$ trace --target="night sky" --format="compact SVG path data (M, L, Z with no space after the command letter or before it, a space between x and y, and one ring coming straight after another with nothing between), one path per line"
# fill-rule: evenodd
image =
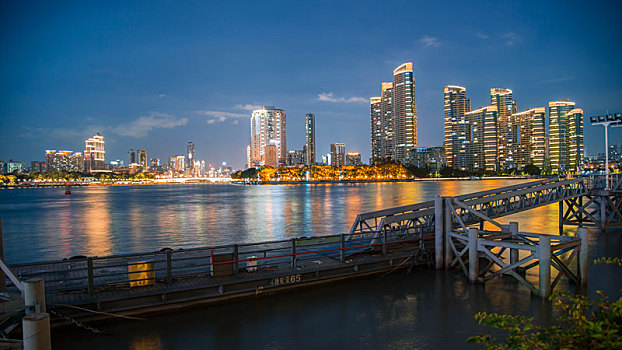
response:
M569 98L588 116L622 111L622 4L618 1L312 1L228 1L131 1L0 1L0 160L43 160L45 148L84 151L84 141L98 131L106 138L106 160L121 159L127 162L127 149L146 149L150 157L158 157L165 161L173 154L184 154L187 141L195 142L197 158L216 165L226 161L236 169L244 165L249 138L251 109L268 104L287 111L288 149L303 149L305 112L316 114L317 156L329 152L329 143L346 142L346 151L360 152L365 162L370 156L369 97L380 95L380 82L392 80L392 70L403 62L413 61L417 90L419 146L441 145L443 141L443 85L464 85L474 108L490 104L489 91L492 87L512 88L519 110L548 106L548 101ZM586 154L604 152L602 127L589 125L585 124ZM610 143L622 142L622 127L610 131Z

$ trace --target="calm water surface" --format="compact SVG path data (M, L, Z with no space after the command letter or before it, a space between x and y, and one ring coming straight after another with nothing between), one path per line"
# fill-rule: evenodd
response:
M207 185L175 185L75 188L71 196L65 196L63 189L20 189L0 191L0 215L4 223L6 257L11 263L62 258L80 254L100 256L119 253L153 251L165 247L180 248L347 232L357 213L434 199L436 195L456 195L515 184L525 180L486 180L404 183L261 186ZM357 279L321 287L156 316L151 316L145 321L110 321L96 325L109 334L105 336L94 336L83 330L71 328L53 331L54 349L294 349L407 349L478 348L465 343L468 336L490 331L474 323L473 315L480 311L523 314L536 317L537 322L549 323L557 316L550 304L531 296L529 290L511 280L498 279L485 284L471 285L460 272L441 272L419 269L408 275L400 272L381 278ZM500 222L519 221L521 231L557 233L557 206L548 206L501 219ZM605 290L610 296L618 296L622 283L620 267L590 265L588 294L594 296L597 289ZM622 230L603 232L590 231L590 256L619 256L622 252ZM565 281L560 288L570 289Z

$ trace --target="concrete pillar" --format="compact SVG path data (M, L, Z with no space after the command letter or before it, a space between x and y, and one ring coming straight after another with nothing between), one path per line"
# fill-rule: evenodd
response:
M607 198L605 196L601 195L600 198L600 202L601 212L600 217L601 225L601 231L604 232L606 227L606 222L607 218L606 211L606 200Z
M443 198L438 195L435 199L435 266L437 270L442 269L444 265L444 254L443 249L445 237L444 233Z
M587 286L588 274L588 231L586 228L580 227L577 232L577 236L579 237L581 241L579 255L578 266L578 270L579 268L578 274L580 278L580 282L581 286Z
M24 281L24 298L26 309L26 314L30 315L36 313L45 313L46 311L45 295L44 282L42 279L32 279Z
M38 313L26 316L22 319L23 335L23 345L25 350L51 350L50 321L49 313Z
M443 217L445 222L443 232L444 230L444 261L445 269L448 270L451 264L453 254L450 245L450 234L453 228L453 222L451 209L448 203L454 197L444 197L444 213Z
M546 235L541 235L538 248L539 266L539 290L541 298L548 298L551 292L550 288L551 284L551 249L550 236Z
M509 230L511 234L513 239L516 239L518 236L518 223L516 222L510 222L509 225ZM519 250L515 248L510 248L510 263L512 264L516 263L519 259Z
M478 278L479 270L478 247L478 229L474 228L468 228L468 245L469 255L468 259L469 263L469 280L472 282L477 282Z

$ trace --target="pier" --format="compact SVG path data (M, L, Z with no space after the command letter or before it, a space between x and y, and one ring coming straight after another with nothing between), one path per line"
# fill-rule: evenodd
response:
M428 266L440 269L458 268L472 283L482 283L503 276L510 276L526 286L537 296L547 298L563 277L578 285L586 285L588 259L586 225L593 225L602 229L621 224L620 204L622 178L617 176L610 189L601 188L604 182L599 178L548 179L452 197L438 197L433 200L400 207L358 214L349 232L317 237L301 237L284 240L186 249L164 249L154 252L96 257L77 256L64 260L2 266L6 291L16 296L25 296L28 285L41 280L45 291L29 302L23 297L21 303L28 310L41 310L41 304L56 318L55 324L84 320L134 315L225 301L233 298L252 297L367 275L382 275L417 266ZM564 236L555 232L520 232L519 223L501 224L495 219L523 211L556 203L560 205L559 225L578 225L577 235ZM525 276L525 272L538 267L538 283L532 284ZM5 303L5 314L20 307L19 302L10 305ZM499 230L484 230L485 222ZM11 317L5 317L4 329L11 323ZM559 271L552 279L551 268ZM576 271L571 269L571 263L576 264Z

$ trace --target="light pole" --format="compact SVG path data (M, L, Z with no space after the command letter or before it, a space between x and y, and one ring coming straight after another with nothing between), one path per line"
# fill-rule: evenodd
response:
M622 113L614 113L616 114L611 114L595 116L590 117L590 123L593 125L603 125L605 133L605 151L606 165L605 163L606 171L606 175L605 190L609 190L609 174L608 151L608 126L610 125L613 127L618 127L622 126Z

